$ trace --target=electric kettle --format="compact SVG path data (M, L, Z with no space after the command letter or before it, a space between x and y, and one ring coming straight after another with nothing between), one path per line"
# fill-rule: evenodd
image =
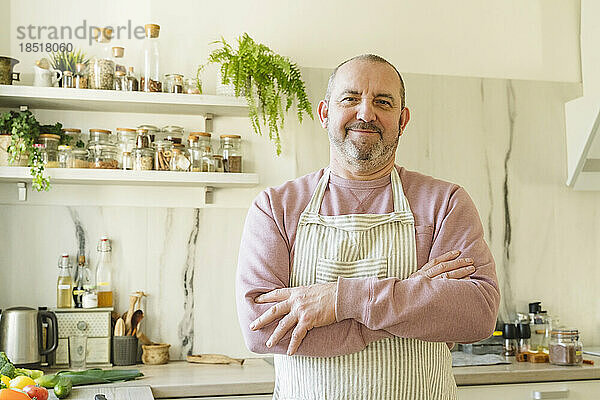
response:
M11 362L17 366L34 368L40 366L41 358L42 355L47 355L57 349L58 343L58 328L56 316L53 312L41 309L37 310L26 307L15 307L4 310L0 312L0 351L5 352ZM43 346L43 324L45 321L48 325L47 344Z

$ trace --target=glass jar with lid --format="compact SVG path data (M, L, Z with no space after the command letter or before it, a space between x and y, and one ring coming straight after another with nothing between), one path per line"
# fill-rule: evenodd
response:
M127 80L126 73L123 71L117 71L115 72L114 85L114 90L121 91L126 91L127 89Z
M224 172L235 173L242 173L242 161L241 140L241 136L237 135L220 135L220 153L223 158L224 168Z
M58 150L47 149L45 145L41 143L34 144L34 148L38 150L42 162L46 168L59 168L58 157Z
M55 134L40 134L37 142L44 145L45 150L56 151L57 153L60 140L60 136Z
M117 144L119 151L118 157L119 167L123 169L123 153L127 152L131 153L134 147L135 147L137 134L136 129L128 128L116 128L117 138Z
M155 153L155 157L154 162L155 170L162 171L166 171L170 170L170 163L172 158L173 146L173 142L166 140L162 140L154 143Z
M86 64L82 63L77 63L76 66L76 71L74 75L74 87L80 89L87 89L88 87L88 72Z
M558 365L581 365L583 362L583 353L582 355L583 346L579 338L579 332L577 329L561 328L552 329L549 343L549 359L550 363Z
M115 62L115 72L117 72L121 71L124 73L126 73L124 58L124 49L123 47L115 46L116 47L112 47L112 56Z
M89 168L104 169L118 169L118 162L117 158L118 150L117 146L112 142L111 131L102 129L90 129L90 139L87 147L89 158Z
M74 86L74 77L72 72L67 70L63 72L62 80L61 84L63 88L73 88Z
M213 157L212 150L210 146L204 146L202 149L202 156L201 171L204 172L215 172L215 166L213 161Z
M186 78L184 81L184 92L187 94L201 94L201 81L195 78Z
M140 129L145 130L150 139L151 142L154 142L156 140L160 140L161 138L160 136L161 130L157 127L153 125L148 124L138 125L137 129L140 130Z
M150 147L150 142L149 138L147 134L144 130L138 130L138 134L136 138L136 147L132 150L133 169L138 171L145 170L152 170L154 166L154 149Z
M189 143L188 152L188 156L190 164L190 172L201 172L202 168L202 149L199 142L199 136L193 133L188 136L188 145Z
M213 158L214 172L220 172L220 173L224 172L224 168L223 159L222 155L214 154L213 153Z
M88 146L89 144L98 143L113 143L112 135L110 130L102 129L96 129L94 128L89 130L89 137Z
M172 156L170 162L170 171L188 171L190 167L190 162L186 155L185 146L182 144L173 144Z
M72 150L73 163L73 168L89 168L89 160L88 162L89 157L88 150L79 148L76 148Z
M165 74L165 78L163 86L163 91L167 93L184 93L184 82L182 74Z
M71 146L67 145L59 145L58 150L58 157L59 167L62 168L73 168L74 166L72 151L72 150Z
M195 131L196 132L191 132L190 135L194 135L198 136L199 147L203 148L206 147L210 147L212 151L211 138L211 134L207 132Z
M173 125L169 125L162 128L161 133L161 138L165 140L171 141L173 143L182 143L184 135L184 128L180 126Z
M93 89L112 90L114 87L115 63L112 57L110 42L113 31L111 28L96 28L96 36L95 38L98 46L101 47L101 55L94 57L90 60L89 79L89 86Z
M85 147L85 145L81 138L81 130L76 128L63 128L62 131L69 139L66 141L73 147L81 148Z

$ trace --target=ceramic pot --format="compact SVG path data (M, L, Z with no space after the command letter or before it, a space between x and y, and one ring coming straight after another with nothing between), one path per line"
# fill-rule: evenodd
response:
M14 66L19 63L19 61L10 57L0 56L0 84L7 85L12 85L12 81L20 81L20 73L13 72Z

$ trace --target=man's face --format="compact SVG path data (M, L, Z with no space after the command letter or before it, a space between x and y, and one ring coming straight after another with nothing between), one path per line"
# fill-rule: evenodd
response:
M352 168L362 171L371 171L389 162L394 156L400 134L402 108L400 94L401 83L399 77L392 67L384 63L357 60L346 63L339 68L334 79L330 100L325 106L323 122L327 129L333 151L332 156L343 158Z

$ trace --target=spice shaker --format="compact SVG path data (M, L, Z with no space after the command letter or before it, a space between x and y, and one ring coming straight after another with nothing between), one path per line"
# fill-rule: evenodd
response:
M508 356L514 356L516 353L517 344L516 340L517 336L517 327L513 324L505 323L503 327L503 336L504 342L503 351L503 355Z
M530 342L531 334L530 325L527 323L519 323L517 326L517 335L519 340L518 345L518 352L520 353L527 352L531 350L531 346Z

